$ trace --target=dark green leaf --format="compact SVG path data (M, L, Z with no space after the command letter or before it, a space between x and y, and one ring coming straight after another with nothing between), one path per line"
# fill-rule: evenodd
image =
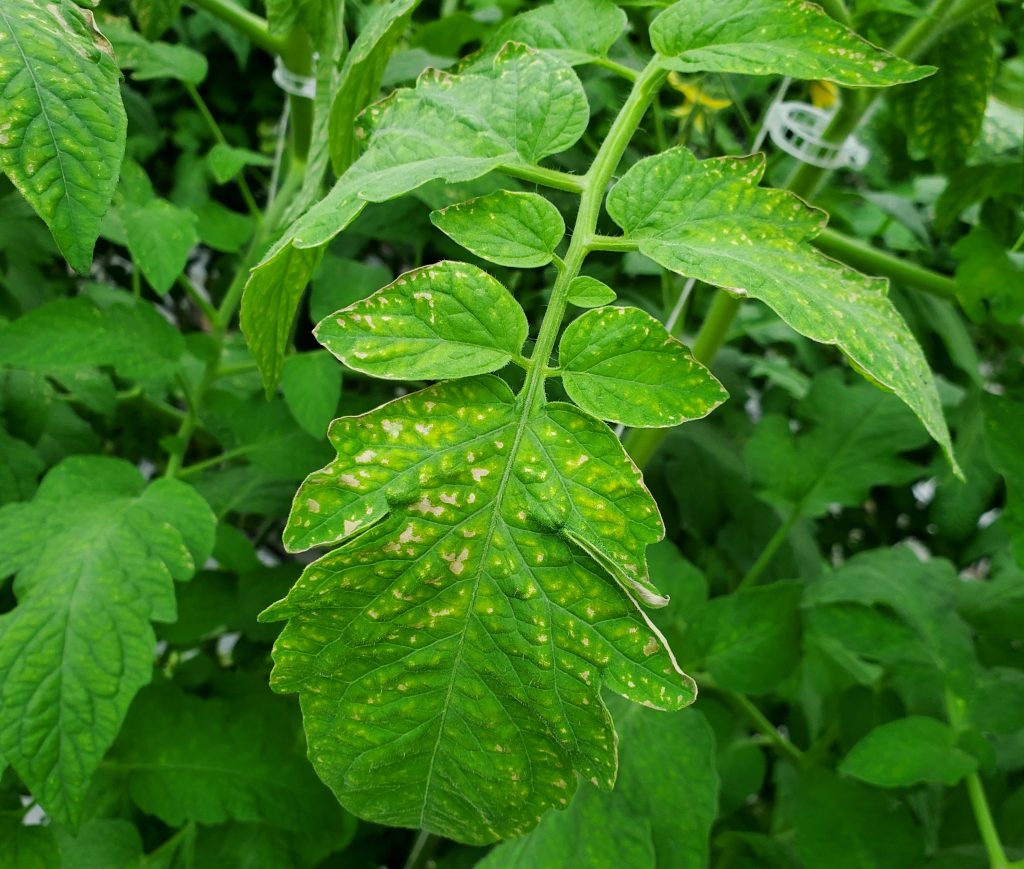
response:
M948 725L933 718L913 716L883 724L871 731L852 748L839 766L840 772L881 787L904 787L926 782L954 785L976 769L977 761L971 755L956 747L956 734Z

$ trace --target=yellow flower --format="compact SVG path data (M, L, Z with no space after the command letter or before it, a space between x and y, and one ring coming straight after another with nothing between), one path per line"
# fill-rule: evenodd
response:
M830 108L834 106L838 97L838 87L832 82L821 80L810 81L809 90L810 97L814 106L821 108Z
M684 102L668 111L671 116L682 119L686 118L693 114L693 126L699 132L703 133L706 126L706 116L711 113L719 111L732 105L731 100L713 96L702 89L697 81L686 81L678 73L672 72L668 78L670 86L684 97Z

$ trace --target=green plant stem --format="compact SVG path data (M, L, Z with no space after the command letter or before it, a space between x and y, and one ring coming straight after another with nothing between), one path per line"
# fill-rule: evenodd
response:
M596 58L592 61L594 65L612 72L631 82L635 82L639 74L637 70L617 62L606 57Z
M441 840L439 837L426 831L420 831L407 858L404 869L421 869L427 865Z
M971 773L966 776L965 783L969 798L982 841L989 859L991 869L1009 869L1010 865L997 830L980 777L977 773Z
M183 82L184 87L203 118L217 143L224 145L229 144L213 114L195 86L189 82ZM258 219L262 217L260 209L250 188L241 172L235 180L247 208L252 215Z
M537 166L515 165L501 165L497 170L509 176L551 188L579 194L584 191L584 179L578 176L558 170Z
M197 474L209 468L243 456L253 451L257 445L249 444L225 451L207 459L202 460L181 468L177 473L177 478L183 478Z
M200 292L185 274L178 275L178 282L185 291L188 296L201 311L210 323L213 323L218 315L217 310Z
M747 588L755 584L773 560L779 549L786 540L802 514L805 498L792 507L787 517L774 533L755 562L743 577L737 587L737 591Z
M756 730L765 736L769 743L777 753L798 766L804 765L807 759L805 753L791 742L783 737L779 731L757 706L744 694L717 686L709 677L703 675L698 678L699 687L716 692L745 717Z
M875 248L869 244L834 230L825 229L812 243L825 254L857 269L876 275L887 277L900 284L924 291L943 298L956 299L956 284L952 278Z
M590 168L582 180L582 190L580 204L571 239L552 291L551 297L540 328L533 353L530 358L526 384L523 389L527 409L532 409L544 396L543 385L548 365L567 306L567 292L570 283L578 274L587 255L591 250L605 193L622 156L666 74L655 56L639 75L625 103L617 115Z
M305 97L289 94L292 154L293 163L298 164L304 170L311 144L314 107L313 101ZM308 77L314 75L313 45L310 38L302 28L296 28L289 35L279 54L286 68L294 74Z
M250 39L252 43L272 54L280 54L284 45L284 40L270 33L266 20L229 0L188 0L193 6L209 13L220 20L228 24Z

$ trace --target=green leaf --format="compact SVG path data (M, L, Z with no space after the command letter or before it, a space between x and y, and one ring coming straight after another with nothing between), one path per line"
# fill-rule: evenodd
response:
M522 308L502 285L474 265L447 261L410 271L364 300L326 317L314 330L319 342L351 369L389 379L440 379L469 376L497 370L517 358L528 333L528 323Z
M581 83L571 68L556 58L516 44L506 46L494 59L489 70L458 75L428 69L418 80L415 89L400 89L362 114L357 135L368 142L367 150L338 181L331 192L290 228L286 240L300 247L320 246L348 226L369 202L381 202L401 196L432 180L443 179L452 183L476 179L502 166L533 166L547 156L569 149L585 131L589 118L588 104Z
M928 58L934 58L939 69L933 77L899 93L897 100L901 108L901 127L906 130L912 151L929 156L941 172L949 172L960 168L966 163L970 150L981 131L990 90L996 69L996 55L993 43L993 32L999 16L978 11L960 26L946 33L929 51Z
M17 869L50 869L61 865L61 857L52 829L41 825L25 826L17 817L1 817L0 822L0 865Z
M994 467L1004 478L1007 493L1005 508L1001 517L1001 522L1010 534L1014 554L1019 565L1024 566L1024 454L1021 449L1021 433L1024 429L1024 403L986 394L983 400L987 448Z
M356 118L363 109L376 99L387 63L406 29L413 11L419 4L419 0L392 0L373 7L368 18L363 22L358 35L346 57L330 112L328 124L330 140L330 159L336 174L341 175L358 157L358 146Z
M71 836L65 828L57 830L57 839L60 851L61 865L78 869L129 869L133 867L143 867L143 849L140 834L133 824L125 820L101 818L92 820L83 825L77 836Z
M1024 313L1024 264L1020 255L1009 252L1006 245L996 235L980 223L953 245L953 253L959 261L956 270L957 296L965 312L975 321L984 322L989 319L1009 325L1018 323Z
M796 851L805 866L835 869L904 869L922 864L924 857L923 833L915 824L905 806L855 782L843 780L826 770L812 769L800 775L790 813L795 830Z
M231 210L212 199L193 209L197 219L196 228L200 240L206 245L221 252L232 253L240 252L253 235L255 221L251 215L239 213Z
M313 278L309 301L309 314L314 323L324 319L331 313L359 301L393 280L393 272L385 266L364 263L359 261L340 257L328 252Z
M319 254L295 250L320 247L352 223L369 201L383 202L409 192L431 180L470 181L504 165L529 166L574 144L585 130L590 115L582 85L571 69L556 58L513 44L500 53L486 72L455 76L432 70L421 76L415 89L400 89L362 115L357 135L369 142L367 150L338 181L327 196L298 219L251 273L242 302L242 326L269 391L276 383L300 297L319 261Z
M298 492L284 537L289 550L349 542L308 567L287 598L268 609L260 619L290 619L275 646L274 690L300 693L311 759L346 809L373 821L430 830L464 842L481 843L525 833L550 806L567 806L576 786L575 772L607 789L615 776L615 738L599 686L662 709L678 709L692 701L695 691L630 593L624 594L607 576L647 599L656 599L647 576L643 549L663 534L657 509L618 440L607 427L568 404L553 403L525 414L506 384L493 375L443 383L391 402L363 416L337 419L329 432L339 458L307 479Z
M322 248L305 249L286 244L276 248L251 274L246 284L241 306L240 325L250 350L259 368L268 396L272 393L280 377L285 355L288 350L300 300L324 253Z
M330 30L338 7L336 0L265 0L269 29L272 34L285 37L298 27L304 29L312 38L315 44Z
M146 302L136 300L120 291L96 293L99 303L85 297L59 299L41 306L5 326L0 326L0 364L46 372L71 372L80 367L108 365L127 379L157 380L173 375L184 349L184 342L180 334Z
M651 41L667 68L683 72L715 72L760 75L776 74L801 79L823 79L850 87L894 85L919 80L935 71L930 67L919 67L867 42L829 16L819 6L799 0L681 0L660 14L651 25Z
M244 148L233 147L225 143L216 143L206 156L208 166L215 181L219 184L223 184L235 178L246 166L268 167L273 165L272 159L260 153Z
M322 437L336 413L342 385L341 370L329 354L320 351L310 353L294 354L285 359L282 375L282 391L288 407L296 421L311 435L318 438Z
M487 41L482 52L485 57L491 56L508 42L522 43L556 56L574 66L606 57L609 50L622 32L627 22L626 13L609 0L556 0L550 3L517 15L498 28Z
M596 308L611 304L616 298L616 292L603 282L588 276L577 276L570 284L567 290L567 301L574 306L584 308Z
M714 598L693 614L687 643L718 685L728 689L753 694L766 694L792 672L800 658L800 603L804 585L796 582L779 582Z
M0 511L0 576L17 572L14 588L18 604L0 619L0 749L43 807L57 819L77 825L90 777L117 733L132 697L151 678L155 641L150 621L172 621L175 617L174 580L187 580L212 550L215 520L206 503L187 484L163 479L147 486L136 468L125 461L96 457L73 457L49 471L32 502L5 505Z
M559 210L543 197L535 193L501 190L433 212L430 216L431 222L460 245L479 257L503 266L523 268L540 267L551 262L555 250L565 234L565 226Z
M178 207L163 199L155 198L142 205L126 203L117 208L125 229L128 248L135 262L155 291L162 295L167 293L184 270L189 254L199 241L196 216L190 211Z
M125 779L131 798L143 811L174 827L190 822L216 824L228 821L261 821L285 829L300 831L342 825L342 814L311 770L296 742L298 720L288 706L270 695L225 699L193 697L170 685L147 687L135 700L109 758L112 769Z
M861 371L900 397L917 414L954 468L958 469L936 389L923 351L887 296L887 281L866 277L821 255L807 243L823 228L824 216L790 193L757 187L764 170L763 157L698 160L686 148L675 148L636 163L613 188L608 197L608 212L642 253L668 269L765 302L793 329L818 342L837 345Z
M833 504L856 506L864 503L873 487L902 485L926 475L926 469L903 458L900 454L925 446L928 438L907 408L893 396L865 383L846 386L842 372L832 369L816 377L806 398L798 405L797 414L802 426L795 435L786 417L772 415L762 418L744 449L753 480L772 499L799 506L801 515L823 516Z
M178 16L183 0L130 0L130 8L141 33L148 39L153 40L157 39L168 29Z
M133 30L126 20L111 17L104 20L104 26L115 51L118 63L122 69L134 71L132 77L136 82L167 78L181 81L196 86L204 80L208 71L208 62L202 54L184 45L156 41L152 42Z
M502 844L476 865L481 869L546 869L557 866L572 866L581 869L606 869L610 867L672 867L676 869L703 869L708 865L710 832L717 810L718 775L715 766L713 730L696 708L668 715L616 702L615 726L619 735L620 769L614 792L608 793L589 789L579 792L566 812L548 813L534 831L519 839Z
M571 323L562 336L559 347L559 362L563 383L570 397L587 411L606 420L639 427L666 427L706 416L727 398L724 388L660 322L638 308L606 307L586 312Z
M31 496L36 487L37 479L44 469L44 463L34 448L23 440L13 437L0 427L0 506L9 502L24 500Z
M63 255L77 272L88 273L101 221L113 195L125 146L127 121L119 90L119 75L108 41L96 30L91 13L66 0L42 4L27 0L5 0L0 11L0 167L49 227Z
M948 725L935 719L921 716L911 716L884 724L874 729L853 746L839 766L840 772L881 787L906 787L926 782L938 783L953 786L977 768L977 761L973 756L956 747L956 734Z

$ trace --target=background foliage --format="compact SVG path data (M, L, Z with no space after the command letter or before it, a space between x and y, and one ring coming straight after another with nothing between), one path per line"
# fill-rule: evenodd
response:
M810 36L785 0L680 2L647 29L665 4L590 0L343 3L272 0L246 8L216 0L102 0L100 4L8 0L0 15L0 293L0 866L656 866L999 867L1024 858L1024 391L1022 387L1024 66L1019 3L870 0L822 3L834 19L936 72L927 78L906 63L868 73L846 55L780 50ZM651 615L701 694L685 711L658 712L605 693L619 738L616 788L581 786L525 836L491 846L534 822L511 814L502 830L460 830L459 842L358 819L339 806L316 746L338 728L267 688L278 627L256 616L287 595L313 557L290 552L341 538L302 530L312 476L284 528L299 483L349 449L342 426L325 438L331 419L358 416L441 377L484 374L512 361L536 338L576 213L576 181L595 158L652 49L672 58L672 72L624 153L595 250L567 297L578 308L630 304L629 330L667 326L687 344L650 366L600 366L599 337L633 334L596 310L568 327L559 360L571 373L548 391L618 423L681 427L631 430L624 439L661 511L667 536L647 549L652 583L672 601ZM451 305L483 297L491 318L452 331L477 345L458 368L448 346L410 342L363 362L374 346L323 320L413 270L444 260L466 260L463 274L442 266ZM835 135L855 130L873 154L864 170L816 173L758 137L784 62L799 63L785 96L836 109ZM882 342L880 326L852 346L836 288L875 286L849 269L883 277L909 332ZM565 89L532 89L533 126L503 126L490 91L503 62L559 75ZM461 75L462 86L430 75L417 86L451 94L452 117L437 122L404 90L380 119L361 110L430 67ZM762 219L752 264L735 266L719 233ZM741 8L735 51L719 52L697 19ZM932 401L900 367L912 332L939 386ZM489 409L507 386L491 375L423 394L468 396ZM275 55L294 73L317 76L317 98L286 97L272 79ZM571 587L620 604L619 588L578 562ZM482 715L443 746L452 759L467 757L490 719ZM695 180L675 199L658 196L657 173L669 166ZM588 433L587 446L628 477L613 438ZM828 214L807 211L779 222L787 188ZM709 229L698 239L665 236L696 214ZM488 135L449 138L462 119L484 117ZM820 39L858 51L836 23L822 19ZM403 167L412 140L443 145L417 164ZM296 635L302 594L274 607ZM729 173L750 188L739 200L714 192ZM940 404L952 430L953 464L943 455ZM730 399L702 420L723 395L692 358L709 364ZM275 688L303 683L278 657ZM496 782L493 800L516 801L511 775ZM745 155L763 145L767 162L700 160ZM620 479L610 473L587 491L600 500ZM479 232L481 212L504 220L497 233ZM743 305L714 287L751 286ZM525 376L511 365L500 376L517 389ZM542 765L554 793L564 773ZM352 809L387 821L369 802ZM306 632L324 627L315 606ZM392 823L417 827L395 807ZM665 389L689 376L691 391Z

